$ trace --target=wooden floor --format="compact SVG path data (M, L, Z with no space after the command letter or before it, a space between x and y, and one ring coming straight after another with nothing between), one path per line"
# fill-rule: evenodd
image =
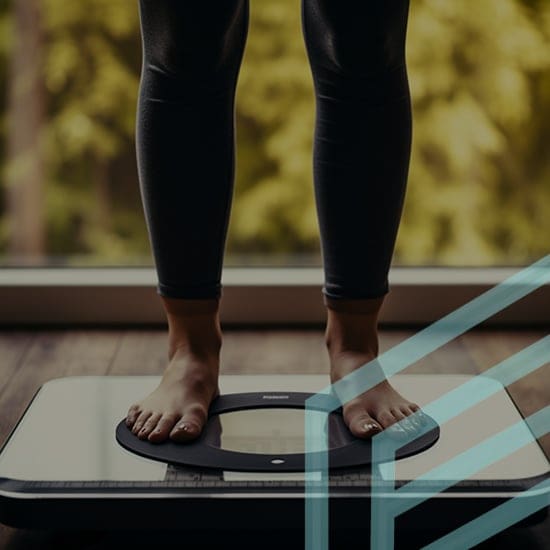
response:
M167 332L162 329L100 329L0 330L0 442L4 442L36 390L48 379L74 375L120 375L161 374L167 362ZM226 328L221 359L222 374L249 373L328 373L328 362L321 329L289 330L274 329L242 330ZM456 339L407 369L406 373L479 373L548 334L548 330L513 331L485 329L471 332ZM0 549L56 548L116 548L122 544L115 533L101 532L96 533L17 530L0 525ZM510 394L525 417L550 404L550 365L548 364L509 387ZM482 544L478 548L550 549L550 524L548 520L533 527L506 531ZM382 352L414 334L414 330L381 330L380 345ZM550 434L539 440L546 454L550 458ZM138 536L131 540L131 533L126 533L123 542L135 546L145 538ZM163 539L164 547L177 547ZM361 548L366 548L368 541L362 541ZM181 538L176 546L183 547Z

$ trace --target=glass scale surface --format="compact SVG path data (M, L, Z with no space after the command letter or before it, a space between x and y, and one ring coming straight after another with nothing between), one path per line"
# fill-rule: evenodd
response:
M304 520L304 472L257 472L188 467L161 462L140 456L122 447L115 439L115 428L125 416L130 405L150 393L158 384L161 376L76 376L51 380L40 387L0 451L0 522L17 527L36 528L62 528L68 525L81 528L117 528L141 514L147 514L147 528L171 528L184 515L195 528L211 528L212 513L219 527L270 528L301 527ZM458 526L550 476L550 463L532 433L531 443L463 480L456 480L453 486L400 515L395 522L405 528L418 528L433 523L435 513L440 525ZM492 396L440 426L440 438L428 450L395 461L396 487L420 476L522 419L506 389L500 385ZM278 454L304 451L304 410L267 408L262 410L232 412L224 415L220 446L228 450ZM339 469L330 473L329 490L331 520L336 528L364 524L370 510L371 466ZM318 392L330 384L327 375L224 375L220 377L221 394L251 392ZM392 376L391 382L398 391L422 407L470 379L469 375L401 375ZM531 521L540 521L547 513L542 509Z

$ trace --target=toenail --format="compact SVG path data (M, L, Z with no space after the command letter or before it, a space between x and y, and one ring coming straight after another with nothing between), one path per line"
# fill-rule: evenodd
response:
M367 423L363 425L363 429L366 431L371 431L375 430L380 431L380 429L378 425L371 423Z
M161 430L159 429L155 429L153 433L157 433L155 434L161 433Z

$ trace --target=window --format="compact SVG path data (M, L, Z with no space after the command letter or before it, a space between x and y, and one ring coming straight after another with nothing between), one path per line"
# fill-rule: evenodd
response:
M156 281L139 192L134 147L135 116L141 59L141 49L137 3L120 0L51 1L16 0L0 5L0 79L3 83L0 110L0 264L3 284L18 284L22 271L43 268L30 276L39 287L41 278L61 276L54 268L101 268L105 278L123 269L133 269L135 285L151 288ZM548 254L550 229L550 34L550 9L548 2L532 0L504 0L476 3L474 10L467 0L444 3L411 1L407 41L407 61L413 108L413 143L406 200L393 262L396 285L424 276L439 279L449 271L414 271L419 268L515 268ZM252 1L248 40L237 89L237 171L225 260L229 285L270 279L274 285L320 285L322 281L320 246L314 201L311 156L315 110L313 88L302 36L299 3L295 0ZM500 280L505 272L485 271L485 285Z

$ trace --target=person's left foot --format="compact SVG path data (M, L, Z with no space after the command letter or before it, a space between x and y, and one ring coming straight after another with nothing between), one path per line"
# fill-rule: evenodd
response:
M379 383L343 405L343 417L346 424L353 435L362 438L370 437L395 424L399 421L409 416L420 409L417 404L406 399L385 379ZM372 353L347 351L331 354L331 383L333 384L348 374L372 360L376 355ZM402 430L400 426L396 425L391 430L396 437L405 436L406 432ZM416 418L407 422L405 427L413 431L418 424Z
M330 359L330 377L332 385L378 356L377 318L383 299L337 302L327 309L328 319L325 340ZM370 437L408 417L420 409L419 405L408 400L395 390L382 373L381 382L342 405L344 421L353 435L362 438ZM426 421L424 417L416 415L403 424L406 430L414 431ZM398 438L406 437L406 432L397 424L389 433ZM380 369L379 365L374 363L367 368Z

